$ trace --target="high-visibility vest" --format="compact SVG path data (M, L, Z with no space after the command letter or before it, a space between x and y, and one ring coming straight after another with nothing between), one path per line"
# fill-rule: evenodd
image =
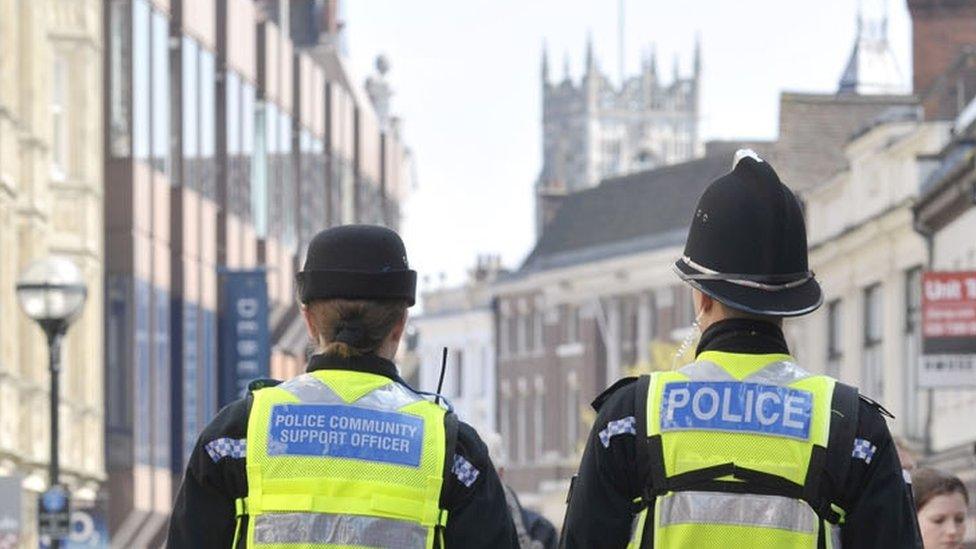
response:
M245 463L248 488L247 497L237 501L238 536L246 536L246 547L257 549L312 549L342 547L388 547L430 549L446 524L447 512L439 506L446 457L445 410L401 384L381 375L341 370L319 370L255 392L248 421ZM241 517L248 516L246 531L241 531Z
M650 464L650 484L644 491L642 511L636 515L629 547L679 548L694 547L699 549L741 547L816 548L821 535L827 548L836 547L844 511L819 490L825 469L835 387L850 390L856 407L856 390L823 375L812 375L796 365L788 354L755 355L705 351L694 362L677 371L652 373L648 382L646 410L638 420L644 427Z

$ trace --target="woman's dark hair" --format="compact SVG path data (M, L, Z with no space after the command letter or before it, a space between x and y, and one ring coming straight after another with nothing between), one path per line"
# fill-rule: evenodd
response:
M311 322L318 336L316 342L322 354L344 357L357 356L376 352L395 326L404 316L408 307L408 301L399 299L389 300L362 300L326 299L313 301L305 305L311 316Z
M968 507L969 497L966 487L958 477L930 468L921 468L912 473L912 486L914 494L916 511L920 510L936 496L957 493L961 494Z

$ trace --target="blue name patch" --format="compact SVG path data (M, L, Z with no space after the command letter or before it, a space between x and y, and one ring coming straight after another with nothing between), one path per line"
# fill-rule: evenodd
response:
M406 414L374 410L346 405L284 404L272 407L268 445L268 455L295 455L348 458L418 467L420 462L424 435L424 424L421 418Z
M660 431L683 430L708 430L742 432L779 436L808 440L813 407L813 396L809 392L780 386L738 382L673 382L665 384L660 411Z

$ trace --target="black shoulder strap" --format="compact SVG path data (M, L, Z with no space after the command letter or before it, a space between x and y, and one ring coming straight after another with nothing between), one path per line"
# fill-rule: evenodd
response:
M833 489L829 495L836 501L846 484L854 441L859 418L859 395L858 388L836 381L831 406L831 417L825 467L825 473L829 478Z
M636 461L639 478L644 480L645 488L643 498L647 499L647 494L653 493L653 470L655 462L660 460L662 454L653 452L648 436L647 403L650 379L650 375L641 375L636 381L634 404L636 435ZM643 504L647 504L646 500Z
M443 475L445 482L443 483L440 498L440 503L441 509L446 509L446 491L443 487L449 484L445 481L451 476L454 461L455 449L457 444L458 428L458 416L452 412L446 412L444 417L445 433L445 455Z

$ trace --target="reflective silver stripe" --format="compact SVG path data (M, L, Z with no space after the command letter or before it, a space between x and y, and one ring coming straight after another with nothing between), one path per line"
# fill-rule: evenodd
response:
M786 386L800 380L811 376L811 374L799 366L791 362L785 361L779 361L768 365L758 371L743 379L744 382L758 383L782 386Z
M697 361L679 369L678 372L686 376L695 381L737 381L733 376L720 366L710 361Z
M777 496L688 491L674 493L661 499L659 503L659 527L665 527L670 525L687 523L702 524L720 524L779 529L803 533L813 533L817 531L818 519L814 511L803 501Z
M801 286L814 277L813 272L809 271L803 275L800 279L784 283L778 284L762 283L737 277L755 276L755 275L722 273L703 266L693 261L687 256L683 256L681 259L684 263L700 272L700 274L693 274L681 273L681 276L688 279L719 280L747 287L769 291L779 291L793 288Z
M374 390L355 401L355 405L366 407L373 409L395 411L407 405L423 399L421 397L398 383L394 382Z
M841 532L840 526L836 525L830 525L831 549L842 549Z
M328 386L311 374L303 374L282 383L278 387L291 393L297 397L304 403L333 404L345 404L345 401Z
M372 409L394 411L423 398L398 383L392 382L370 392L353 402L348 403L327 385L311 374L302 374L277 386L287 391L299 398L302 403L315 404L348 404Z
M254 544L312 544L403 549L423 549L426 545L428 529L412 522L377 517L356 515L313 513L266 513L258 515L255 519L254 534Z

